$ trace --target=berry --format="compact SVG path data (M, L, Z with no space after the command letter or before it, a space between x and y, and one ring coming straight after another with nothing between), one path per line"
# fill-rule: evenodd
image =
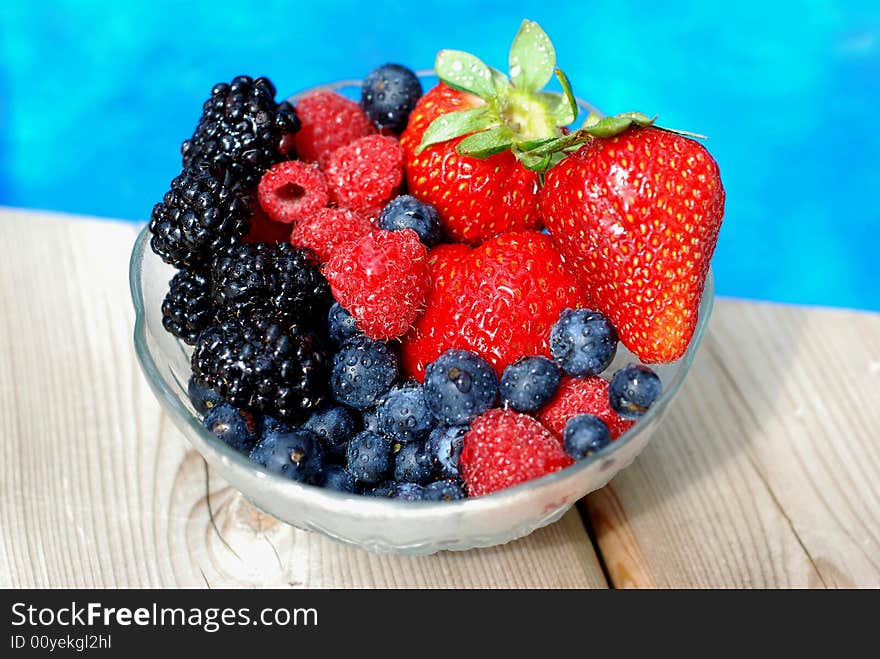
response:
M379 428L378 413L375 407L373 407L362 411L362 419L364 430L368 430L374 432L379 432Z
M492 365L500 377L506 367L524 355L550 355L548 341L550 330L564 308L582 306L584 298L580 285L568 270L562 257L548 236L532 230L501 235L472 250L460 245L452 246L441 245L430 252L428 261L429 273L433 285L427 299L425 312L415 320L413 327L403 340L401 356L406 372L418 380L422 379L425 365L450 348L466 349L477 353Z
M459 500L467 497L464 490L459 482L455 480L444 479L430 483L424 487L424 499L428 501L446 501Z
M259 420L259 433L260 437L264 437L269 433L274 431L283 426L288 430L293 430L294 428L274 417L269 415L262 415Z
M342 207L360 212L372 218L398 191L403 180L404 170L404 152L398 141L392 137L377 135L371 135L356 140L334 151L327 159L325 169L326 179L331 201Z
M567 454L576 460L584 458L600 450L611 443L612 439L607 425L596 416L589 414L578 414L567 421L563 433L563 446Z
M287 243L268 244L258 243L237 245L222 252L215 258L211 270L211 288L214 302L228 316L245 317L257 310L271 310L277 318L290 322L299 322L324 313L331 303L330 289L327 282L319 270L316 256L310 251L295 248Z
M333 395L337 401L359 410L365 410L375 404L381 396L388 392L398 375L398 361L396 356L385 343L356 337L344 343L334 357L330 383Z
M350 143L356 139L376 133L376 128L358 104L333 91L312 91L297 102L296 107L302 126L293 139L296 151L300 159L310 162L316 162L323 166L328 156L337 149Z
M299 222L327 206L328 200L327 184L321 171L315 166L299 161L285 161L277 164L267 171L260 180L257 190L260 207L272 221L289 224Z
M223 402L222 398L212 389L200 382L194 377L190 377L188 384L188 396L194 407L197 413L204 415L210 409Z
M406 127L409 116L423 92L420 80L413 71L399 64L386 64L374 70L364 79L361 94L361 104L367 115L378 128L389 130L397 134L401 133Z
M382 498L394 498L397 491L397 483L391 480L386 480L364 491L366 495Z
M401 195L391 200L381 213L377 221L378 226L383 229L391 231L411 229L417 233L421 242L427 247L434 247L440 240L440 224L439 215L433 206L423 202L410 195Z
M459 155L455 148L463 141L460 137L428 147L419 153L418 149L428 127L437 118L455 112L483 107L486 103L475 95L453 89L442 83L423 96L414 109L407 128L401 136L401 145L405 148L407 185L410 194L434 206L439 213L444 231L454 240L474 244L504 232L537 228L541 222L539 203L540 188L537 174L524 168L510 150L482 159Z
M465 436L460 465L463 479L469 496L480 496L557 471L571 464L573 460L566 454L553 434L532 417L511 410L493 409L476 418Z
M284 421L299 422L323 401L326 392L328 357L315 335L296 324L279 323L270 312L255 311L247 318L227 319L211 325L201 333L192 356L192 369L195 376L212 388L224 399L236 406L253 412L275 416Z
M424 485L430 481L434 474L433 464L423 442L411 442L400 446L395 455L394 478L398 483L406 482Z
M149 226L152 234L151 249L166 262L179 268L203 268L215 253L238 242L247 230L250 212L251 200L241 185L227 178L214 176L204 165L183 170L172 182L162 201L154 206Z
M257 423L252 415L227 403L219 403L206 412L203 422L205 428L224 442L236 450L245 453L249 452L257 439Z
M435 419L426 401L422 385L412 383L393 388L379 400L377 407L378 419L378 431L396 441L405 443L425 439L435 425Z
M499 383L494 371L488 363L475 353L453 349L445 352L435 361L428 365L424 382L424 392L427 403L436 418L446 425L459 425L467 423L479 416L493 405L498 395Z
M253 209L249 229L242 239L243 243L283 243L290 242L291 232L291 225L279 222L272 221L260 207L258 201L252 205Z
M201 330L213 320L214 308L211 298L207 278L197 271L181 270L172 279L167 293L162 304L162 324L166 330L190 345L194 345Z
M598 312L587 309L565 309L550 332L550 349L554 359L567 374L582 377L601 374L610 364L616 354L618 337L614 328L605 316Z
M565 424L571 418L582 413L595 415L608 426L612 439L616 439L631 426L633 422L622 418L609 406L609 384L607 380L597 376L580 379L565 375L554 398L538 412L537 419L562 440Z
M405 333L423 308L430 283L427 261L427 253L413 230L393 231L374 231L359 240L341 245L334 251L324 270L334 296L356 319L358 327L369 337L375 339L393 339Z
M327 263L336 247L343 243L356 240L368 234L374 227L370 220L353 211L340 208L323 208L302 220L295 225L290 236L290 242L295 245L310 248L317 254L322 263Z
M301 125L295 109L287 102L275 103L275 86L266 78L253 79L247 76L237 76L230 84L220 83L214 86L210 98L204 103L202 115L192 137L183 143L181 151L185 168L196 163L206 165L218 175L222 172L246 187L255 186L263 172L284 158L277 149L283 136L297 132Z
M603 312L615 327L623 344L644 362L669 362L682 356L694 332L701 295L723 217L725 196L717 163L700 143L657 128L632 128L614 137L593 139L548 172L542 195L542 207L547 227L574 270L582 277L593 307Z
M528 356L519 359L505 369L500 382L501 401L503 405L520 412L534 413L548 402L557 391L561 378L561 374L554 362L543 356Z
M648 367L636 364L629 364L615 372L609 388L609 399L610 405L623 419L634 420L640 418L656 400L662 391L662 384L658 375Z
M270 432L259 441L250 454L251 459L269 471L299 482L315 483L318 474L323 470L324 452L320 439L313 433L308 431L287 429L282 426Z
M464 436L468 430L468 426L441 426L432 431L426 443L426 450L431 459L435 473L445 479L459 479L459 462L464 440Z
M369 431L363 431L352 438L347 448L346 458L348 471L358 480L366 484L376 484L386 479L393 471L394 461L392 453L393 447L390 440L376 433Z
M328 456L332 458L343 458L350 438L359 430L359 424L353 413L348 408L341 406L326 406L315 411L301 427L305 430L310 430L323 439Z
M410 501L419 501L425 499L425 491L424 487L416 483L403 482L396 485L392 498Z
M343 307L338 302L334 302L328 313L328 333L331 340L337 344L341 344L350 338L360 335L361 333L357 326L353 316Z
M346 493L357 493L358 489L356 480L352 474L342 466L334 464L328 464L316 478L316 483L326 488Z

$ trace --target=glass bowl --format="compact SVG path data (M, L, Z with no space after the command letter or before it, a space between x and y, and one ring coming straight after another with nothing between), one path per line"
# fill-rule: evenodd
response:
M525 535L560 518L578 499L601 487L636 458L657 429L688 372L700 344L710 316L714 296L712 271L708 273L695 333L685 355L674 363L652 366L664 382L662 395L636 424L605 449L558 472L489 495L452 502L411 502L348 494L294 482L265 470L215 437L204 428L187 395L191 349L163 329L161 305L174 271L149 249L150 231L144 226L134 245L130 262L130 288L135 311L134 343L138 360L157 399L192 446L225 479L259 509L298 528L318 532L340 542L377 552L424 554L445 550L461 550L502 544ZM609 372L637 359L621 345ZM358 82L346 82L329 86L357 99Z

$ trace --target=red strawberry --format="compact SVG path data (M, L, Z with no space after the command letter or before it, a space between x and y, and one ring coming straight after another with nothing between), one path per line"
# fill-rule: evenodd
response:
M559 470L572 464L573 460L564 451L559 441L533 417L510 410L496 409L489 410L472 422L469 430L464 437L460 461L460 471L469 496L479 496L534 479Z
M423 307L430 284L426 250L419 240L416 232L410 229L398 231L375 231L355 241L344 243L335 249L325 267L324 272L336 301L351 313L360 329L371 338L384 340L399 337L407 331Z
M579 414L593 414L606 423L614 440L635 423L623 419L610 407L609 394L609 382L600 377L577 378L565 375L562 380L559 389L551 401L537 413L537 418L561 440L566 423L571 418Z
M458 51L443 50L436 56L435 69L441 82L422 98L411 113L408 126L401 138L407 157L407 179L409 193L436 206L447 235L458 241L474 244L504 232L537 228L541 225L539 176L533 169L547 168L544 157L532 158L524 152L546 140L563 136L562 127L575 120L576 104L564 75L555 68L555 52L549 38L535 22L524 21L512 44L509 56L511 80L472 55ZM564 95L541 91L555 73L563 80Z
M258 197L260 206L272 221L290 224L302 220L328 205L328 191L324 176L316 166L299 161L285 161L274 165L262 176L258 186Z
M296 224L288 240L295 246L307 247L313 250L318 256L322 263L326 263L337 246L343 243L359 239L369 233L374 227L368 219L353 211L339 208L323 208Z
M429 268L433 285L424 314L417 318L412 330L403 338L401 356L405 370L419 380L423 379L425 366L449 348L472 350L488 361L500 375L506 366L523 355L542 354L549 356L548 340L550 328L558 319L560 312L567 307L575 308L583 305L583 293L548 236L535 230L500 235L473 249L460 245L443 245L432 251L429 258Z
M298 157L302 160L318 163L322 166L333 151L361 137L375 133L376 129L359 104L333 91L313 91L296 102L296 111L301 123L301 128L293 137L293 144Z
M241 240L246 243L276 243L289 242L291 231L291 224L272 221L259 206L256 202L253 213L251 217L248 232Z
M592 304L610 318L623 344L645 362L669 362L682 356L694 332L703 287L723 217L725 196L716 162L701 144L681 135L651 127L633 128L613 137L593 139L548 172L542 195L542 208L545 221L561 251L583 279Z
M541 223L539 208L539 184L537 174L523 168L509 150L483 160L459 155L455 148L464 138L454 139L428 148L417 156L416 151L428 126L440 115L485 104L479 97L452 89L441 83L423 96L411 114L408 127L401 137L401 143L406 151L406 166L408 190L413 195L437 207L445 231L452 239L473 244L503 232L537 228Z
M358 139L351 143L334 151L326 160L325 172L331 200L342 207L357 211L372 219L398 191L403 180L404 152L396 138L379 135L372 135Z

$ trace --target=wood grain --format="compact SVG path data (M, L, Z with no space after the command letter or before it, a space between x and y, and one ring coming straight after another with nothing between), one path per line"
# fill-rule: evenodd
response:
M137 366L132 347L132 314L127 281L127 260L135 234L134 225L0 209L0 243L7 247L0 269L0 562L0 587L251 587L256 586L343 587L604 587L606 582L579 515L574 510L557 523L509 545L485 550L417 557L381 556L342 546L316 535L300 532L260 513L210 471L160 410Z
M706 340L679 397L649 446L630 468L621 473L605 490L588 496L584 503L614 587L879 587L880 579L880 315L724 300L718 302Z

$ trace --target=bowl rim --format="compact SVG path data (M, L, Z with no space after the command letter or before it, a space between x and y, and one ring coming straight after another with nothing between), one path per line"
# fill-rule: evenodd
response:
M670 382L664 382L661 396L637 422L605 448L558 471L481 496L452 501L408 501L346 493L293 481L265 469L209 432L198 417L187 409L162 375L148 347L146 313L143 302L142 265L144 258L160 258L149 250L150 232L147 223L139 233L133 245L129 263L129 286L135 313L133 336L136 356L155 396L178 417L176 421L185 423L210 447L230 464L255 476L319 502L323 500L332 505L344 504L357 506L374 514L379 511L393 511L395 515L416 510L421 517L429 511L463 514L480 509L503 507L505 501L515 499L526 490L546 487L590 468L594 463L611 458L649 426L652 419L661 415L676 395L689 372L707 328L714 304L714 275L711 266L707 270L695 331L683 356L674 362L681 365ZM358 80L345 80L312 87L289 96L287 100L294 100L306 93L320 89L336 89L361 86ZM600 112L593 106L579 99L578 104L589 112ZM432 70L417 71L420 78L435 75ZM187 383L176 382L185 392ZM178 347L186 354L182 343L177 339Z

